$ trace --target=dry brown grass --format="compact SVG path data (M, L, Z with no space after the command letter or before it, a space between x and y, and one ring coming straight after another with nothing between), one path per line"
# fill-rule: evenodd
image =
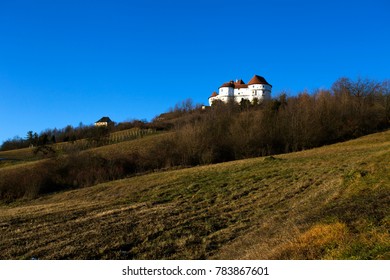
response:
M390 243L389 231L390 219L389 207L390 199L390 131L339 144L301 152L273 157L259 158L164 172L158 172L102 184L87 188L49 195L30 201L19 201L12 204L0 206L0 259L28 259L33 257L43 259L267 259L279 258L318 259L389 259Z
M344 223L337 222L330 224L317 224L298 236L295 240L290 243L285 243L278 248L279 254L275 257L283 259L315 259L329 251L337 249L340 245L345 243L349 236L348 228Z

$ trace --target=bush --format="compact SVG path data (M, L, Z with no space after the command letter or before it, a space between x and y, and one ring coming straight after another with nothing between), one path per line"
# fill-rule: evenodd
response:
M0 199L7 201L11 201L20 198L34 198L43 192L44 189L49 188L52 184L49 168L46 167L42 164L37 164L32 167L28 166L24 168L20 168L12 170L7 170L7 172L2 172L0 175Z
M112 180L122 178L137 171L137 158L130 157L128 158L118 158L111 160L85 153L81 153L68 156L64 156L60 158L50 159L42 163L38 163L32 166L20 167L10 171L0 173L0 199L10 201L21 198L34 198L40 195L66 189L86 187Z

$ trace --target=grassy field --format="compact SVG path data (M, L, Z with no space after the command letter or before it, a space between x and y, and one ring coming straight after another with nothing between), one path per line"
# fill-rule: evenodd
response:
M0 206L0 259L242 259L390 259L390 131L371 135L347 142L296 153L176 170L157 172L102 184L86 188L47 195L34 200L20 201ZM127 148L125 143L95 149L96 153L113 153ZM139 139L134 145L142 145L143 139ZM153 141L153 136L149 136L144 140Z

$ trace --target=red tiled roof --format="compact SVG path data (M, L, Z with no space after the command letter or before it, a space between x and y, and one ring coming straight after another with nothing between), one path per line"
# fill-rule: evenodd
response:
M221 85L220 88L225 87L238 88L246 88L249 86L247 85L257 84L264 84L272 86L265 80L265 78L264 77L256 75L254 75L250 81L246 85L245 83L242 79L235 81L237 82L231 81L227 82Z
M227 82L221 85L220 87L230 87L234 88L234 82L232 81L228 82Z
M242 88L248 88L248 85L244 84L234 84L234 88L239 88L237 89Z
M238 80L234 83L234 88L239 88L237 89L242 88L246 88L248 87L242 79Z
M250 81L249 80L248 85L257 84L263 84L270 85L265 79L264 77L256 75L254 75Z
M214 97L219 95L218 94L214 91L210 97Z

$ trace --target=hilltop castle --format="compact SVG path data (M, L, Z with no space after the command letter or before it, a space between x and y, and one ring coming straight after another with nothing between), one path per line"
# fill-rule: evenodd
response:
M232 81L222 84L219 88L219 93L213 92L209 99L209 103L211 106L213 102L219 100L227 103L229 99L239 103L244 99L248 100L252 103L256 98L259 102L264 99L270 99L272 86L262 77L255 74L252 79L246 84L241 80Z

